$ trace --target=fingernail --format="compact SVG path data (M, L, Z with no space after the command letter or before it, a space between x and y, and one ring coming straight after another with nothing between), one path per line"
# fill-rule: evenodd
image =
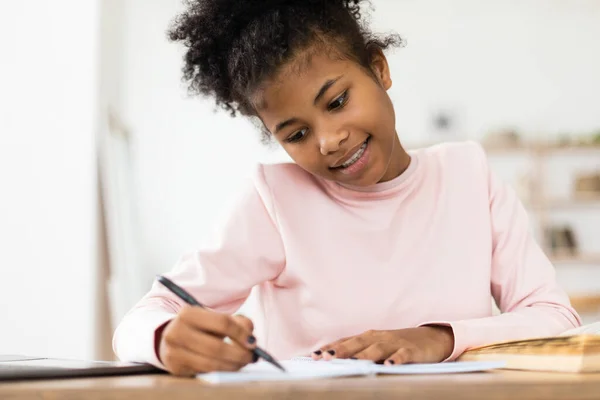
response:
M256 342L256 338L252 335L248 337L247 342L252 345L253 344Z
M253 353L252 360L253 363L256 363L258 361L259 357L260 356L256 353Z
M320 350L316 350L318 351L314 351L313 353L318 356L322 354L322 351Z
M335 354L335 350L328 350L328 353L332 356L336 355Z

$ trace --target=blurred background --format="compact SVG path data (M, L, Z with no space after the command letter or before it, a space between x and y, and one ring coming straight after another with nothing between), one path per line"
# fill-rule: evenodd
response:
M180 0L39 0L24 2L0 2L0 312L0 353L79 358L112 359L111 334L123 314L147 291L156 273L170 269L180 256L208 238L255 162L288 161L276 146L264 146L252 124L215 111L210 101L188 97L180 78L182 49L167 41L165 32L171 19L182 7ZM371 26L378 32L398 31L407 45L388 54L394 83L390 93L397 109L397 128L402 142L410 149L442 141L473 139L485 144L493 169L515 188L531 214L532 230L555 266L559 279L586 323L600 318L600 0L375 0Z

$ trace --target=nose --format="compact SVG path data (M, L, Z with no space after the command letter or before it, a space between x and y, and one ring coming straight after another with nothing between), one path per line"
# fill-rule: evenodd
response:
M325 156L338 151L343 143L348 139L349 135L349 131L345 129L341 129L336 131L324 131L319 134L319 145L321 154Z

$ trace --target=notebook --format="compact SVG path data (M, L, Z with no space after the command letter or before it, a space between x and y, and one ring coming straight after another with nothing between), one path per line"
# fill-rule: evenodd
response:
M358 376L366 376L382 374L446 374L484 371L503 367L505 363L501 361L483 362L453 362L433 364L411 364L392 366L380 365L368 360L357 360L337 359L329 361L320 360L315 361L308 357L297 357L290 360L286 360L281 362L287 372L282 372L267 362L261 361L247 366L236 372L213 372L196 375L198 379L214 384L221 384L263 381L290 381Z
M506 362L506 369L580 373L587 372L600 372L600 335L585 333L576 335L563 335L555 337L542 338L504 342L472 349L464 353L459 359L463 361L490 361L501 360Z

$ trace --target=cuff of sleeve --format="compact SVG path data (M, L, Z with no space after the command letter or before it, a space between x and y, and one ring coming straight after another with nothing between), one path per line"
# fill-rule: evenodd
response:
M156 330L163 326L167 322L175 317L176 314L164 311L148 310L136 310L136 312L125 317L116 330L113 339L113 349L118 358L122 361L131 362L147 363L164 370L167 369L158 358L155 349L155 342Z
M451 355L441 362L454 361L461 356L468 347L468 343L467 332L465 328L458 322L439 321L432 321L430 322L423 323L417 326L419 327L426 326L443 326L451 328L454 338L454 347L452 351Z

